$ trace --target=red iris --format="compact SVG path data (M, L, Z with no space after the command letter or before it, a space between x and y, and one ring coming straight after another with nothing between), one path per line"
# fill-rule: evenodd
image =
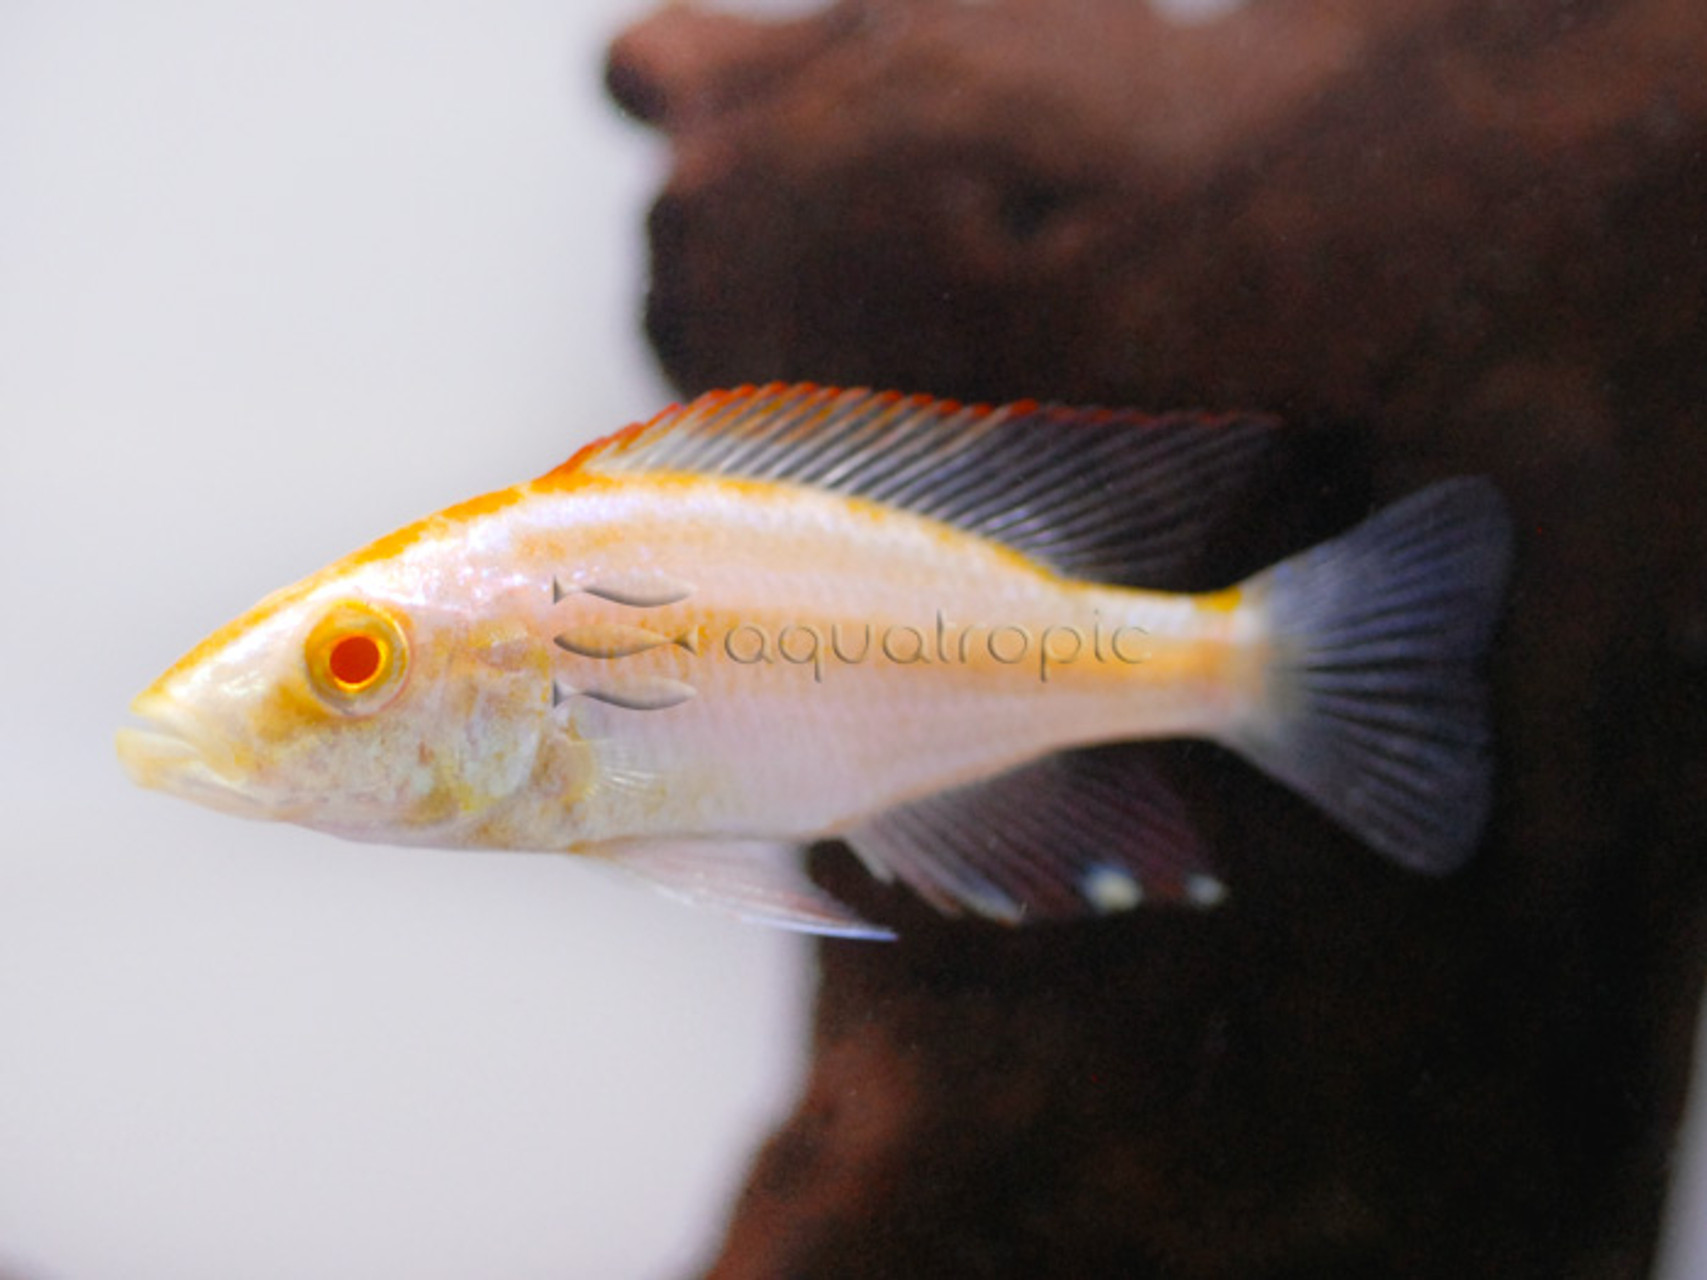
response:
M343 636L334 643L328 655L327 664L330 675L343 686L354 688L370 683L379 672L383 662L383 654L379 643L371 636L357 633Z

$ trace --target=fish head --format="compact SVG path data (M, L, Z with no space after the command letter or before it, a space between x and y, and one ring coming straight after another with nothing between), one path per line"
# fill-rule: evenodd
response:
M122 763L137 783L237 816L291 822L347 838L403 844L448 845L471 843L480 824L493 822L528 788L548 728L551 691L548 655L520 623L462 600L446 602L434 594L458 575L415 571L403 582L386 567L334 568L268 598L191 650L134 700L132 710L144 725L119 731L117 746Z

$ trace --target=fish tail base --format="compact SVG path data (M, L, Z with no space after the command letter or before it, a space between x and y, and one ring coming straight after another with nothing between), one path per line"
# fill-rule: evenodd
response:
M1245 584L1248 595L1264 601L1269 658L1262 697L1224 740L1259 767L1302 794L1389 859L1416 871L1443 875L1468 860L1479 840L1491 801L1491 725L1482 659L1501 607L1510 556L1510 529L1503 502L1491 484L1475 478L1438 483L1382 511L1344 535L1276 565Z

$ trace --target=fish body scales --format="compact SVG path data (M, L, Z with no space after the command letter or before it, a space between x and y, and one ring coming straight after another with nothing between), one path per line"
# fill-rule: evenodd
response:
M520 576L539 582L596 582L659 568L692 587L691 596L666 606L638 611L581 591L557 601L537 590L532 624L543 645L568 629L643 625L663 636L695 635L697 652L663 646L617 660L558 658L570 684L662 677L691 685L696 696L655 715L585 699L560 712L563 732L588 743L612 771L653 778L652 803L637 807L631 787L597 789L571 831L540 831L535 844L571 846L639 836L766 831L813 839L896 803L1016 765L1069 745L1208 732L1231 698L1233 610L1223 601L1093 586L1064 579L989 541L914 516L791 486L670 477L614 484L588 495L543 492L487 518L514 522L527 532L514 540L534 561Z

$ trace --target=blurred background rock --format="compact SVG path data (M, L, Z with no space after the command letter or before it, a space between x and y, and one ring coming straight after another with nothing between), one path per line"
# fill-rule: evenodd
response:
M923 389L963 397L1278 410L1297 428L1270 506L1249 512L1222 570L1245 570L1430 479L1465 471L1495 476L1515 510L1521 541L1509 619L1496 657L1502 798L1480 863L1446 884L1405 880L1274 786L1205 747L1168 753L1217 838L1234 890L1227 908L1199 919L1153 913L1047 936L947 925L881 894L905 935L892 949L826 944L813 1077L800 1107L756 1165L716 1276L1639 1276L1649 1269L1684 1088L1702 970L1707 833L1707 328L1700 314L1707 284L1707 10L1670 1L1258 0L1206 10L1108 0L849 0L782 24L669 7L618 40L607 71L613 95L669 138L674 167L652 214L648 335L681 391L793 378ZM821 864L850 893L864 884L833 852Z
M1118 3L850 4L771 26L616 0L247 5L18 0L0 6L0 649L8 679L0 777L0 1270L21 1280L693 1275L722 1247L725 1276L1641 1275L1654 1247L1701 973L1707 551L1702 530L1703 15L1689 3ZM659 187L650 325L677 387L794 374L964 394L1271 407L1300 428L1271 500L1222 551L1229 571L1449 470L1494 473L1521 516L1523 560L1499 661L1505 802L1479 864L1444 885L1398 877L1264 781L1204 748L1168 754L1224 855L1235 897L1214 917L1142 915L1075 933L1015 937L941 922L824 852L819 872L908 932L896 948L827 948L810 1085L727 1216L755 1150L797 1097L812 954L800 940L690 911L558 860L367 848L206 814L129 788L109 746L127 699L188 643L265 591L420 513L535 472L669 396L639 336L647 209ZM1707 1275L1699 1176L1674 1207L1669 1280ZM660 132L618 120L598 83L607 45L630 22L610 64L616 92Z

